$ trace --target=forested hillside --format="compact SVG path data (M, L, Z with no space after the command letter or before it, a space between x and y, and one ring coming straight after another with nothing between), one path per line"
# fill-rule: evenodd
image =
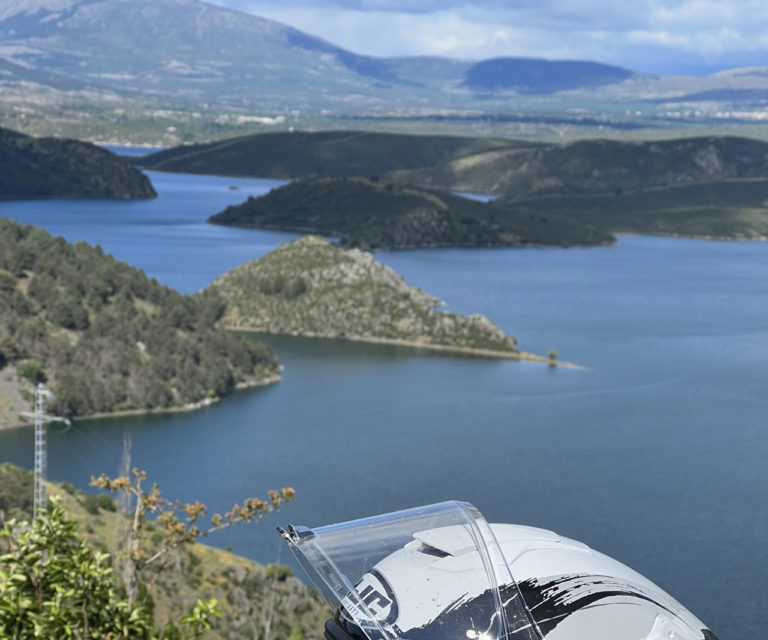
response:
M278 377L279 365L270 348L213 327L224 311L224 302L213 292L187 297L149 278L141 271L85 243L71 244L38 228L0 219L0 369L6 384L0 386L0 406L10 392L29 388L33 383L46 381L54 394L51 410L66 416L81 416L102 412L182 407L228 394L239 384L253 384ZM13 421L7 412L0 420Z
M201 144L175 147L139 158L143 166L156 170L175 172L229 175L240 175L286 179L309 176L381 176L398 169L420 169L485 152L529 146L525 143L499 139L428 135L413 135L355 131L328 131L320 132L299 131L258 134Z
M0 129L0 166L4 169L0 173L0 199L52 198L93 198L134 199L153 198L157 195L148 178L124 159L95 145L78 141L53 138L35 138L5 129Z
M402 186L364 178L307 178L278 188L259 198L251 198L212 217L208 221L215 224L305 231L338 237L341 245L371 250L435 247L515 247L533 245L550 245L561 246L609 244L615 240L610 234L573 218L567 210L561 214L532 212L511 203L483 203L446 192Z

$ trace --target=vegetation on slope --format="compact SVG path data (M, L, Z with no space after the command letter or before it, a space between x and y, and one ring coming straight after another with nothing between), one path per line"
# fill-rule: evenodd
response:
M514 205L501 203L483 203L447 193L399 186L363 178L310 178L286 185L258 198L251 198L212 217L207 221L217 224L305 231L338 237L341 245L370 250L460 246L491 247L496 246L555 245L559 246L605 244L613 240L612 236L567 216L533 213Z
M3 168L0 178L0 199L49 198L105 198L128 199L153 198L157 195L148 178L127 161L106 150L91 144L77 141L52 138L34 138L5 129L0 129L0 164Z
M212 290L203 295L183 296L130 266L85 243L70 244L60 237L55 238L41 229L2 219L0 223L0 368L14 368L16 375L5 379L23 387L46 380L54 394L50 410L69 417L104 412L182 407L224 395L240 384L252 384L278 376L279 365L269 347L214 328L224 310L224 303Z
M270 638L276 640L320 640L328 609L316 594L294 577L289 567L272 565L264 566L222 550L198 543L189 543L173 552L162 568L153 573L141 593L141 601L158 627L163 628L170 619L178 620L189 612L199 599L206 601L216 598L221 617L212 621L213 627L203 637L212 640L233 640L246 637ZM78 523L80 535L91 548L111 553L113 562L119 558L118 533L127 527L125 519L109 496L86 494L66 484L60 486L48 483L48 494L60 499L68 517ZM0 520L14 518L30 520L32 505L32 473L7 464L0 464ZM163 536L159 523L148 520L144 524L150 540ZM3 552L3 542L0 538L0 556ZM116 575L121 573L116 561Z
M630 192L544 196L516 201L516 205L545 216L567 216L574 220L617 233L631 233L688 236L738 240L768 238L768 179L748 178L698 184L682 184Z
M177 147L139 158L138 162L149 169L165 171L222 175L266 177L284 179L311 176L362 176L383 175L398 169L414 169L433 166L446 161L500 148L518 147L525 144L496 139L441 136L428 136L348 131L330 131L326 132L280 132L251 135L211 143Z
M259 259L240 266L215 280L208 288L221 295L228 302L222 323L229 327L279 333L367 340L379 340L470 351L480 350L513 357L520 355L514 338L509 336L482 315L464 316L436 311L440 301L416 288L407 285L400 276L368 254L355 249L345 251L318 237L307 236L283 245Z
M587 140L565 144L525 143L492 139L329 132L259 135L185 149L173 149L145 158L151 167L162 169L284 177L335 176L337 181L315 179L284 187L213 217L215 223L305 230L340 237L342 244L367 248L405 248L421 246L469 246L584 245L609 243L614 232L663 233L740 239L766 236L761 186L750 183L768 177L768 143L744 138L715 136L642 142ZM466 191L500 196L503 200L486 206L470 203L430 189ZM356 180L339 180L339 176L355 176Z
M660 141L630 142L597 139L580 141L562 145L550 144L479 153L461 158L449 159L434 168L399 171L396 175L399 180L417 184L432 185L517 198L539 194L574 193L610 193L681 184L705 183L732 178L762 177L768 174L768 144L760 141L733 137L702 137Z
M634 190L678 184L700 183L768 175L768 143L744 138L715 136L657 141L631 142L599 139L578 141L566 144L536 143L496 139L343 132L279 133L254 135L202 145L175 148L143 157L144 166L157 170L283 178L319 176L350 176L392 179L398 183L513 197L550 193L596 193Z

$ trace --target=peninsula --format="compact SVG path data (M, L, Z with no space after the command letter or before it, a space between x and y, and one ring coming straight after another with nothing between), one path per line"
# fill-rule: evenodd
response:
M517 341L482 315L464 316L437 310L440 300L404 282L402 277L367 253L356 249L344 250L316 236L306 236L281 246L263 257L240 266L215 280L205 291L217 293L226 303L221 325L233 329L398 344L499 358L524 359L542 359L518 350Z
M0 427L22 423L19 412L29 410L28 388L44 381L54 394L49 407L53 413L70 417L156 410L182 410L203 406L241 386L251 386L279 380L280 364L267 346L214 327L224 310L224 301L212 290L196 296L184 296L85 242L71 244L40 229L0 218Z
M0 199L73 198L140 199L155 198L157 194L146 176L127 161L108 151L92 144L78 141L54 138L35 138L6 129L0 129L0 164L3 168L0 178Z
M258 198L251 197L240 205L231 206L208 219L209 223L256 228L276 228L338 237L342 246L373 250L449 247L518 247L535 245L584 246L611 244L615 239L611 234L569 216L567 211L554 214L545 211L535 213L509 202L481 202L442 191L397 185L367 178L326 177L298 180L273 190Z

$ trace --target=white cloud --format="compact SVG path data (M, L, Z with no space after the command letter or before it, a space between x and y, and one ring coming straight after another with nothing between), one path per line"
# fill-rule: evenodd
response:
M304 0L279 3L272 0L211 0L219 4L244 10L285 23L358 53L380 56L415 55L438 55L470 59L504 56L521 56L595 60L647 71L676 73L748 64L768 66L768 3L763 0L556 0L424 0L417 2L406 0L339 0L335 2Z

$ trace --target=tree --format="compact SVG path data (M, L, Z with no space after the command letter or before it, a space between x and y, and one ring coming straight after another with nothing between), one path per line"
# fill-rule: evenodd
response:
M42 512L32 525L14 520L5 523L0 533L0 545L8 551L0 557L0 637L21 640L44 638L66 639L153 640L171 640L175 638L199 638L210 626L210 618L218 614L215 601L199 601L189 615L162 630L155 628L149 609L127 602L113 577L110 554L94 550L78 533L78 525L68 518L58 499L52 499L48 510Z
M95 486L125 493L136 500L130 519L127 549L122 555L123 583L115 576L111 554L95 549L78 531L78 525L68 518L58 498L52 498L48 506L32 524L14 519L2 524L0 537L0 639L29 640L33 638L129 640L185 640L201 637L211 627L212 619L220 615L215 599L206 601L199 599L189 614L160 628L154 624L151 599L141 578L148 569L158 570L173 550L217 530L242 522L255 522L264 514L278 509L280 505L293 499L295 492L290 488L268 492L268 501L251 498L224 515L213 514L207 527L197 524L208 509L200 502L184 504L164 498L156 484L147 492L141 485L146 479L146 472L134 469L131 477L109 478L103 475L92 480ZM144 527L148 515L154 515L162 528L161 539L149 538ZM140 592L147 594L145 599L137 597Z
M128 535L127 547L123 560L123 577L129 603L133 604L138 596L142 573L154 565L161 564L171 551L183 545L191 543L214 532L239 523L257 522L262 515L277 510L282 504L292 501L296 495L294 489L289 487L268 491L268 501L250 497L244 501L242 506L235 504L230 511L223 515L216 513L211 516L209 525L200 527L197 522L208 513L206 505L198 501L184 504L178 501L171 501L164 497L155 483L148 492L142 485L146 478L146 472L135 468L132 471L132 478L125 476L112 479L103 474L97 478L93 478L91 484L96 487L114 492L119 491L132 497L135 502ZM154 543L146 531L145 523L149 515L155 515L162 529L162 539Z

